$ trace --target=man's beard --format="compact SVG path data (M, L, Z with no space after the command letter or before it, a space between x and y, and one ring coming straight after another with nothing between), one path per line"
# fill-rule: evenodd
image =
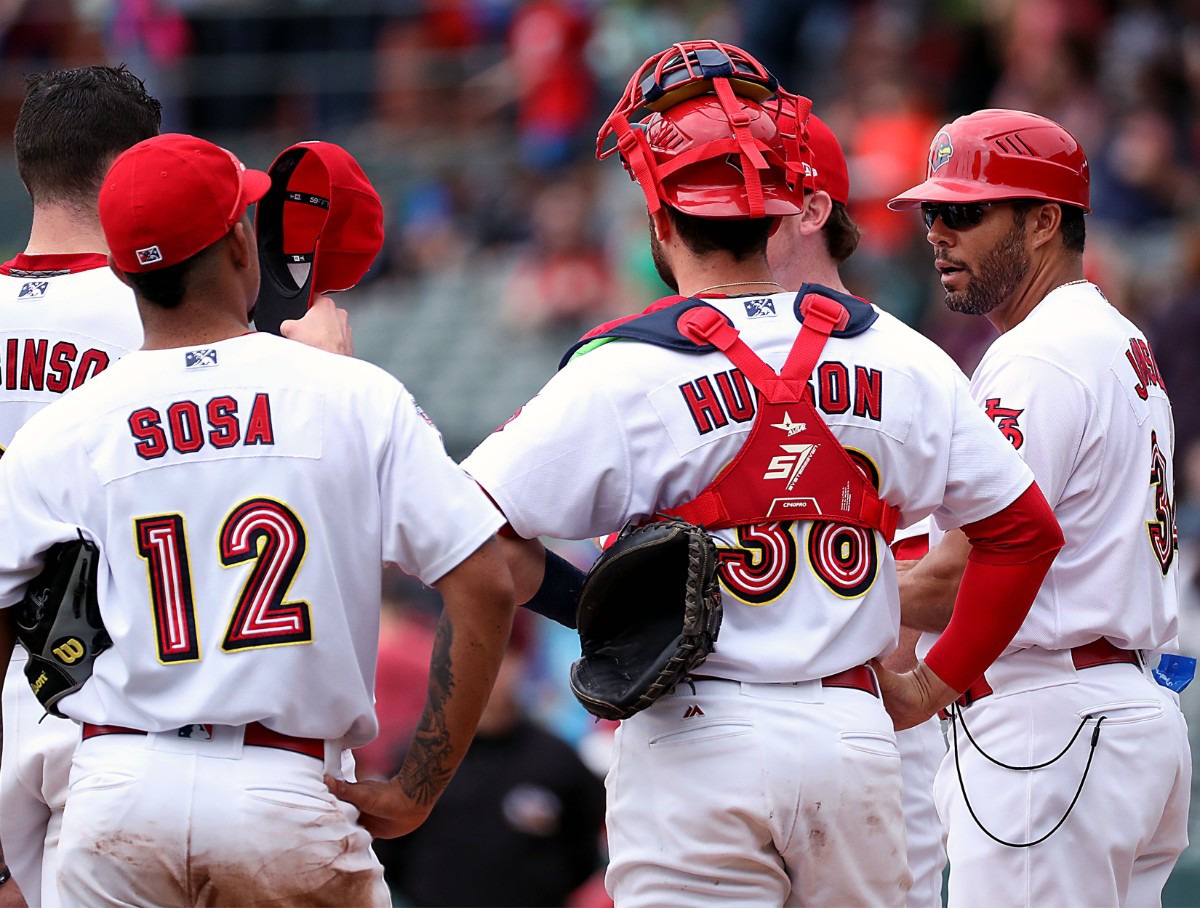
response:
M945 300L946 306L952 311L973 315L986 315L1008 300L1029 272L1030 262L1024 248L1025 226L1023 217L1015 216L1012 228L979 265L977 274L974 270L967 271L969 278L965 291L946 291Z
M649 227L649 235L652 258L656 271L661 279L673 292L678 293L678 283L666 259L655 233L652 218Z

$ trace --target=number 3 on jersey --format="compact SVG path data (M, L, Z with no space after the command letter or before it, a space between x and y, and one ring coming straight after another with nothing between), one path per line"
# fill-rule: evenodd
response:
M310 606L305 601L285 602L285 596L305 555L306 537L300 519L283 503L261 497L238 504L223 522L217 543L221 561L226 568L253 561L250 574L240 593L221 645L224 651L312 642ZM135 519L134 524L139 554L147 562L159 660L165 664L196 661L200 655L187 542L182 515L168 514Z

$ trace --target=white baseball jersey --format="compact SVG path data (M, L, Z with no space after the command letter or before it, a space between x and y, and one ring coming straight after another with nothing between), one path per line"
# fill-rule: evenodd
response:
M7 446L18 429L37 411L100 372L126 352L141 345L142 329L132 293L108 268L106 255L94 254L20 256L0 266L0 451Z
M1111 306L1095 286L1079 280L1052 290L1019 324L995 340L974 373L971 388L977 403L1032 468L1066 539L1011 646L984 674L992 693L960 711L954 751L945 758L934 785L938 811L948 831L949 904L1155 904L1187 837L1190 766L1187 731L1176 697L1133 664L1103 664L1076 669L1068 650L1104 637L1121 649L1155 650L1175 638L1178 607L1171 409L1154 358L1141 332ZM1019 766L1049 761L1039 772L1014 771L992 762ZM996 845L990 835L1016 844L1042 840L1028 850ZM1082 720L1087 726L1073 747L1066 746Z
M1173 474L1174 429L1171 406L1144 334L1109 304L1097 286L1080 281L1054 289L1022 322L992 343L970 382L974 398L1032 469L1063 530L1067 542L1054 561L1029 614L1007 651L1033 646L1055 649L1071 648L1104 636L1122 649L1156 650L1177 636L1178 580Z
M495 509L446 454L438 434L400 383L374 366L253 332L201 348L135 351L83 387L29 420L0 462L0 538L15 542L0 549L0 608L16 602L48 546L83 531L101 546L99 606L114 645L96 660L94 674L81 691L61 701L63 713L86 722L162 731L193 723L240 725L257 721L284 734L357 746L373 738L377 729L372 697L377 649L381 561L391 562L433 584L483 544L503 522Z
M97 374L142 341L142 328L132 293L109 269L105 254L20 255L0 266L0 456L20 426L39 410ZM71 759L80 734L74 722L44 717L46 713L31 691L23 671L28 661L24 647L16 646L5 679L3 696L4 734L3 762L0 771L0 834L5 844L5 857L31 907L58 905L52 853L65 800Z
M753 422L755 397L745 379L720 352L692 354L619 339L573 359L508 423L482 443L463 464L496 501L520 536L576 539L607 534L693 499L738 452ZM1032 476L970 399L965 377L941 350L891 316L857 301L850 325L874 321L854 337L834 332L813 374L816 405L842 446L866 459L878 477L881 496L901 511L901 526L931 514L953 527L990 516L1013 502L1031 484ZM817 521L764 523L716 532L725 609L719 644L705 662L704 673L741 681L788 682L824 677L891 651L896 647L899 609L891 552L877 532ZM708 301L731 319L745 341L772 367L779 370L796 337L795 293ZM775 427L780 448L767 479L777 478L782 490L803 469L802 452L789 451L789 418Z

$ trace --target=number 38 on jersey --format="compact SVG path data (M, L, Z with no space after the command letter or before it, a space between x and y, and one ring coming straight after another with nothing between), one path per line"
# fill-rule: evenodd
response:
M766 605L779 598L791 585L798 569L801 548L811 570L829 590L839 597L849 599L863 596L874 584L879 568L878 540L872 531L860 527L819 520L799 523L787 521L736 527L736 545L719 549L719 574L722 585L733 597L752 605ZM803 543L797 537L797 530L804 528Z

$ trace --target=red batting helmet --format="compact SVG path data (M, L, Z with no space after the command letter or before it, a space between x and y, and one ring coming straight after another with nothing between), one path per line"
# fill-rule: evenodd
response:
M776 79L750 54L731 45L706 40L678 43L648 59L630 80L623 96L605 122L597 137L597 157L603 159L618 150L629 174L640 184L652 213L664 203L682 212L706 218L753 218L799 214L803 205L801 140L795 128L786 129L784 112L792 124L806 121L812 102L781 90ZM615 134L616 144L605 150L604 142ZM650 114L639 121L632 119L644 109Z
M1041 199L1074 206L1090 212L1088 163L1080 143L1060 124L1039 115L1015 110L986 109L961 117L942 127L931 143L926 180L888 202L891 209L917 208L922 202L964 202L1015 199Z

